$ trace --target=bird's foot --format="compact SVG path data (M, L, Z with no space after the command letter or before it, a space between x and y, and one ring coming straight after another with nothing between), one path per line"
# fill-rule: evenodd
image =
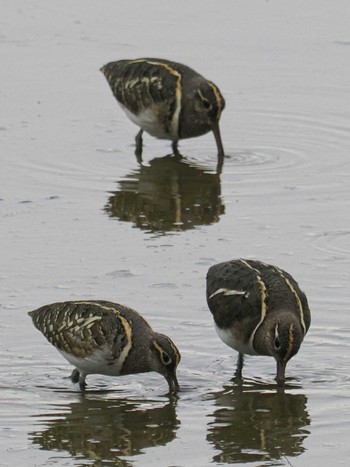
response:
M234 384L238 385L242 385L243 381L242 372L240 371L235 371L234 375L231 380Z
M72 383L77 384L79 382L80 374L78 370L76 369L74 369L71 374L71 379Z

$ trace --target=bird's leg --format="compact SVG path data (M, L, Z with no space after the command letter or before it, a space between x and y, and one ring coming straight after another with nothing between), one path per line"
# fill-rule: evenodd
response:
M241 381L242 379L242 371L244 363L244 358L243 354L239 353L237 361L236 371L235 372L234 379L238 381Z
M144 130L140 129L135 138L136 145L135 154L138 162L141 163L142 161L142 152L143 142L142 137L143 131Z
M178 141L173 141L172 144L172 149L174 156L178 157L180 156L181 158L181 156L178 150Z
M85 389L87 385L85 381L86 375L82 373L80 373L79 378L79 384L80 388L82 391L85 390Z
M79 382L80 375L78 370L76 369L74 369L71 374L71 379L72 383L76 384L77 383Z
M217 175L221 175L223 167L224 161L224 156L222 156L218 155L217 164L217 166L216 171Z

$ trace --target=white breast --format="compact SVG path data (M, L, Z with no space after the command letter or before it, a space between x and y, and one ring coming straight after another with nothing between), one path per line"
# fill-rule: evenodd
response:
M165 127L159 120L158 114L158 110L156 106L151 107L144 110L138 114L134 114L124 106L119 103L129 119L143 130L155 137L161 139L166 139L173 140L177 138L173 135L166 131Z
M241 336L233 329L222 329L215 325L216 331L221 340L228 346L232 348L241 354L256 355L254 348L252 346L250 340L248 343L242 342Z
M71 354L64 351L60 350L59 351L67 361L73 365L81 372L87 375L90 374L99 374L113 376L119 376L121 368L123 363L120 359L116 361L111 365L108 364L109 361L106 356L106 352L101 349L97 349L92 354L85 358L77 357Z

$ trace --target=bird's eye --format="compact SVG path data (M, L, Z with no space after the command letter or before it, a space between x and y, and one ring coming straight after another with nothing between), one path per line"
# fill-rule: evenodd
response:
M276 336L274 344L276 349L279 349L281 345L280 342L279 338L277 337Z
M211 108L212 107L210 103L206 98L202 98L202 102L204 107L206 110L210 110Z
M170 357L166 352L162 351L160 354L161 359L162 363L166 366L170 365L172 361Z

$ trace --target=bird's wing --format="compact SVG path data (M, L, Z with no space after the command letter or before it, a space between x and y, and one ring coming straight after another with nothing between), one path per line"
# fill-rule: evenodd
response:
M33 320L34 324L57 349L70 353L77 357L84 358L92 354L95 350L103 348L107 352L111 359L116 359L125 347L129 345L132 337L132 330L129 322L119 311L115 304L103 304L95 302L66 302L49 305L43 307L30 313Z
M181 74L168 64L161 61L154 61L143 59L131 61L123 60L106 64L101 70L104 74L116 99L131 112L138 114L146 109L155 106L164 106L170 111L173 105L175 106L177 98L177 93L181 91Z

